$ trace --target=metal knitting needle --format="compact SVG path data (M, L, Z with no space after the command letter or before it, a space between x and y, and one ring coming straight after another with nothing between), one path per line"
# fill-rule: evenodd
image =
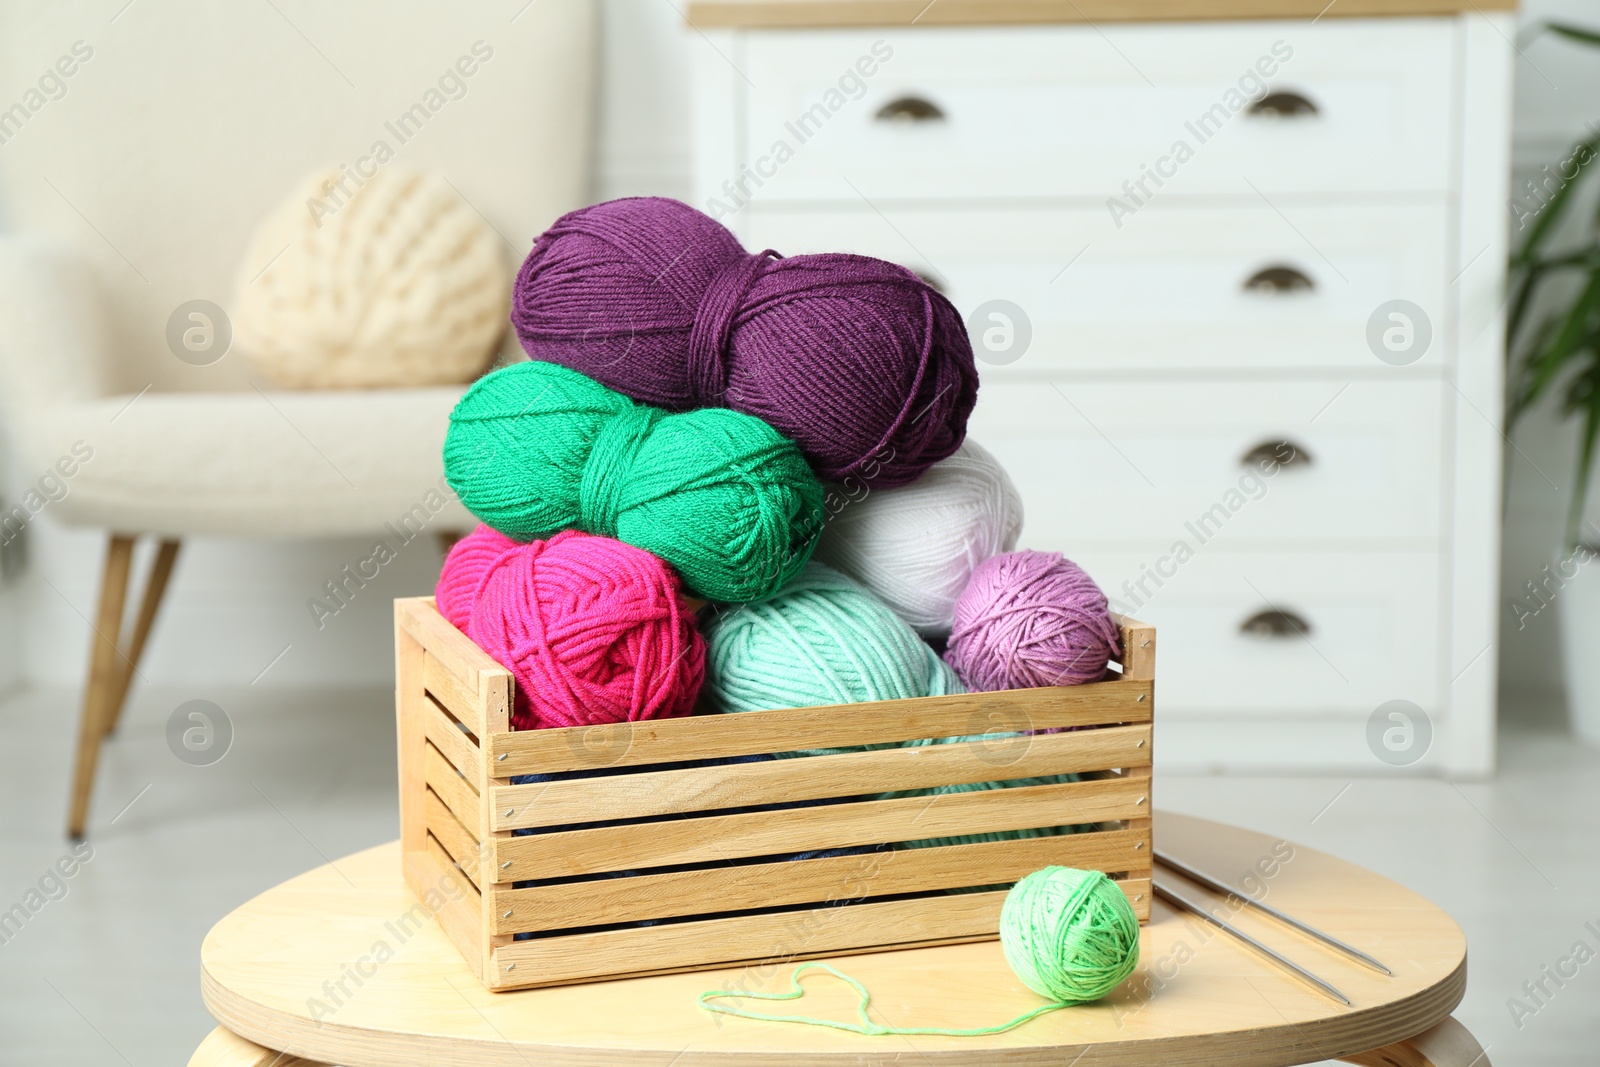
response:
M1176 893L1168 887L1152 879L1151 885L1155 895L1183 910L1187 911L1212 924L1255 949L1283 967L1291 971L1323 992L1347 1006L1351 1006L1351 1002L1332 985L1230 924L1212 914L1198 904Z
M1291 916L1276 908L1245 896L1229 885L1159 850L1154 850L1153 855L1157 862L1216 892L1238 898L1246 905L1257 909L1362 963L1392 977L1394 972L1373 957Z

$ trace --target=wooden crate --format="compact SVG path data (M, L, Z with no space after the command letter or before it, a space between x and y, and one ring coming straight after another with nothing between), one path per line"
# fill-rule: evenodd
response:
M1151 854L1150 786L1154 629L1133 620L1119 619L1125 652L1117 679L1085 685L537 731L511 732L512 676L437 613L431 597L396 601L397 687L402 843L406 879L489 989L501 990L739 964L994 938L1005 884L1050 864L1101 869L1116 878L1142 921L1149 919ZM1096 828L1073 834L871 852L852 848L1036 827L1090 824ZM720 765L663 768L693 760L978 735L1006 737ZM1084 781L878 800L882 793L1074 772ZM514 786L513 776L575 771L591 776ZM598 875L594 880L519 887L519 883ZM825 850L847 853L794 860L793 855Z

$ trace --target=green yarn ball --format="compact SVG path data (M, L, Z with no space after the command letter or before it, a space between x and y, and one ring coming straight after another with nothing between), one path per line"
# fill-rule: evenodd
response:
M726 611L706 627L707 679L701 695L710 711L731 712L843 704L953 694L965 691L953 671L904 621L857 583L820 563L811 562L775 596Z
M519 540L541 539L571 527L649 550L673 566L693 594L712 601L743 602L768 596L801 570L810 556L823 522L823 489L796 446L759 419L725 409L709 408L673 415L638 404L569 368L542 362L522 362L491 372L468 389L453 411L443 453L447 480L468 510L494 529Z
M1101 872L1053 866L1035 872L1018 881L1006 896L1000 916L1000 941L1007 961L1020 980L1036 993L1060 1002L1078 1003L1096 1000L1111 992L1135 970L1139 953L1139 922L1121 889Z

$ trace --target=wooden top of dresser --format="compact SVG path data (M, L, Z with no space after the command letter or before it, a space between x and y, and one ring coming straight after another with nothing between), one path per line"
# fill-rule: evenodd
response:
M690 24L700 28L818 28L864 26L1025 24L1238 19L1285 19L1329 17L1376 17L1450 15L1473 11L1514 11L1518 0L1166 0L894 0L691 0L686 16Z

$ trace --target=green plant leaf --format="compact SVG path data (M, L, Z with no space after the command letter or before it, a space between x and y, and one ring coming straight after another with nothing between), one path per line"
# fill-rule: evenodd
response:
M1543 29L1573 41L1591 46L1600 47L1600 31L1594 30L1573 24L1548 21L1543 24Z
M1568 155L1568 159L1577 159L1576 168L1571 178L1557 175L1564 182L1540 210L1530 231L1512 260L1513 268L1528 263L1543 245L1547 237L1555 230L1587 168L1592 166L1600 155L1600 134L1585 141L1576 142Z
M1567 549L1574 549L1579 542L1582 521L1595 454L1597 439L1600 435L1600 353L1591 348L1589 352L1591 361L1586 371L1574 385L1567 398L1569 411L1581 410L1584 416L1584 426L1567 523Z
M1514 363L1507 375L1506 398L1506 426L1508 433L1533 405L1537 398L1531 391L1532 358L1530 357ZM1528 352L1535 353L1543 350L1559 322L1554 316L1542 320L1535 330Z
M1545 390L1567 366L1569 358L1580 351L1580 345L1591 329L1591 319L1600 305L1600 271L1591 273L1587 284L1582 292L1567 311L1564 318L1556 316L1561 324L1554 337L1542 351L1537 349L1527 363L1527 378L1521 404L1524 409L1535 403Z
M1544 262L1531 264L1512 280L1512 296L1507 320L1506 339L1508 365L1513 362L1512 356L1518 349L1517 342L1520 336L1522 323L1536 289L1549 268Z

